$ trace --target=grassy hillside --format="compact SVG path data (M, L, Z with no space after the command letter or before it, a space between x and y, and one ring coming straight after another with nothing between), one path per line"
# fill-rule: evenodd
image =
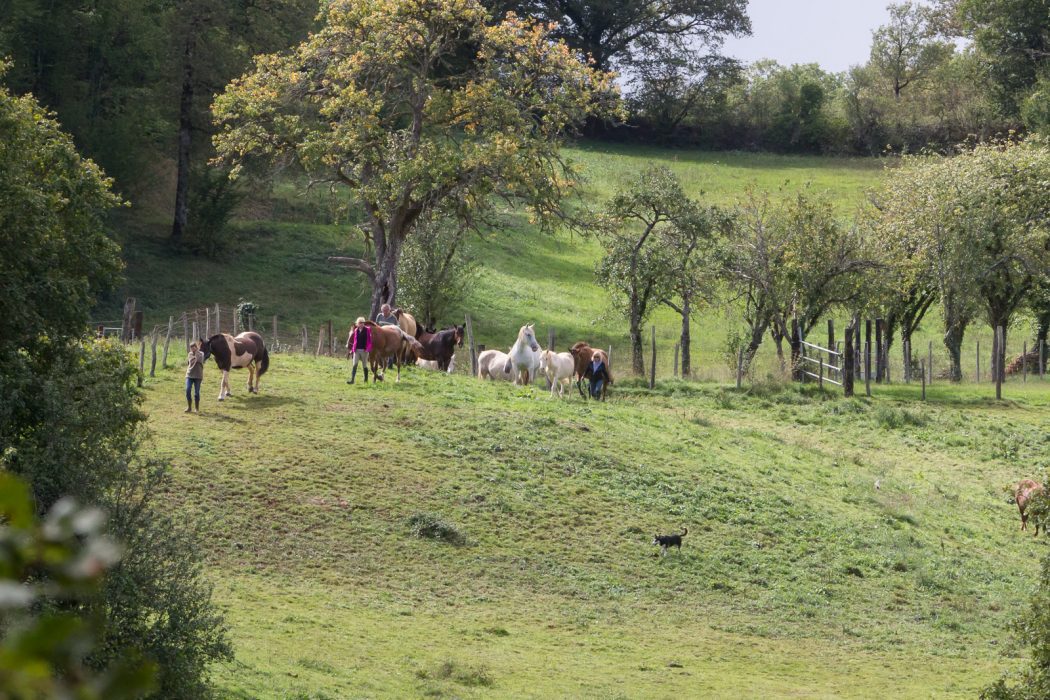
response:
M167 221L124 232L128 285L98 312L98 320L119 319L123 297L134 294L146 311L146 325L165 324L169 315L211 304L234 305L240 297L259 305L265 333L275 313L290 341L301 325L308 325L312 338L321 323L331 318L341 328L367 309L369 293L362 276L327 264L328 255L361 254L346 234L351 224L334 222L338 203L317 191L306 194L287 182L273 192L259 195L245 206L236 224L229 252L219 261L172 254L166 242ZM595 240L565 233L553 236L541 234L520 217L510 219L510 229L474 242L483 273L462 308L447 321L461 320L463 311L473 314L479 342L492 346L509 346L522 323L537 322L542 337L553 326L559 339L587 338L604 346L626 347L626 323L611 311L608 293L593 283L593 267L600 250ZM672 166L691 193L713 203L732 204L749 185L773 191L781 187L795 188L808 184L832 197L845 217L877 180L882 165L875 160L734 153L712 153L586 144L567 153L586 173L585 202L598 207L623 182L652 163ZM698 316L695 351L709 371L722 372L720 355L726 329L737 323L725 310L715 309ZM660 335L661 362L670 372L672 346L677 335L677 320L672 311L662 310L653 317Z
M203 416L183 415L180 370L161 372L145 389L154 453L175 465L169 504L204 526L218 597L228 613L238 658L217 672L224 697L279 698L405 697L965 697L1015 663L1007 629L1025 603L1044 545L1017 532L1018 517L1001 489L1045 459L1047 390L1029 383L1013 401L996 406L968 388L935 387L927 405L915 401L916 387L882 388L873 400L846 400L769 384L741 394L712 384L664 384L654 393L622 386L607 404L551 400L539 390L414 371L398 383L347 387L343 362L278 354L257 398L245 396L237 376L234 398L216 404L217 372L208 367ZM650 538L688 526L683 552L658 559ZM415 535L414 523L433 516L464 540L458 544Z

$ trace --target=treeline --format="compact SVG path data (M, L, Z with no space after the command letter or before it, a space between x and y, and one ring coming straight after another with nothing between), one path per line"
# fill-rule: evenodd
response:
M1043 0L952 0L931 7L910 2L888 5L890 21L873 32L868 61L843 73L829 72L814 64L784 66L769 60L743 66L715 56L687 57L631 73L629 101L632 113L628 124L606 130L609 137L718 149L764 150L782 152L875 155L891 151L944 150L964 141L979 141L1021 130L1045 130L1050 123L1050 71L1046 68L1050 47L1050 11Z

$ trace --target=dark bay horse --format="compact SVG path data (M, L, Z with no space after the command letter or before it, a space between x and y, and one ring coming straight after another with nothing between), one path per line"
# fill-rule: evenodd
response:
M380 371L386 364L387 359L393 357L397 365L397 377L396 382L400 380L400 366L405 363L410 353L419 353L422 349L420 342L397 326L382 326L368 320L365 324L372 328L372 349L369 355L369 361L373 374L373 382L383 379Z
M200 349L206 361L209 356L214 356L217 365L222 373L218 400L223 401L225 397L231 395L228 378L230 369L248 368L249 374L247 386L249 393L258 393L260 376L268 370L268 353L261 335L253 331L248 331L235 336L224 333L214 335L206 340L200 340Z
M437 361L439 371L447 371L456 347L463 347L464 337L464 326L454 326L437 332L422 331L418 337L422 350L416 353L417 359Z

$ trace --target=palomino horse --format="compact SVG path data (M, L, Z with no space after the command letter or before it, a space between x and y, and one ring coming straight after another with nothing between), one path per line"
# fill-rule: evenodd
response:
M540 347L535 336L534 324L527 324L519 329L518 337L511 348L507 359L504 365L504 373L516 372L515 384L529 385L538 372Z
M571 381L574 374L575 360L572 354L568 352L556 353L551 350L545 350L540 353L540 360L539 369L541 374L545 375L551 386L551 398L555 395L556 389L559 397L564 396L564 386Z
M509 356L501 351L493 349L488 349L478 355L478 379L488 379L506 381L513 381L514 377L512 371L508 366Z
M247 367L249 371L247 386L249 393L258 393L260 376L268 370L268 354L262 336L252 330L240 334L235 337L225 333L214 335L207 340L200 340L200 348L206 362L209 355L213 355L222 375L218 400L223 401L225 397L231 395L228 378L230 370Z
M422 331L417 338L423 349L422 353L417 354L417 359L427 361L436 361L438 370L448 371L456 347L462 347L464 339L464 326L455 326L438 332Z
M398 326L409 335L419 339L422 331L422 325L417 323L414 317L400 308L396 308L393 313L398 320Z
M397 380L399 383L401 366L407 359L409 352L419 353L422 347L416 339L397 326L382 326L366 320L366 324L372 328L372 349L369 355L369 361L373 374L373 382L381 380L382 376L380 370L386 363L387 359L393 357L397 365Z

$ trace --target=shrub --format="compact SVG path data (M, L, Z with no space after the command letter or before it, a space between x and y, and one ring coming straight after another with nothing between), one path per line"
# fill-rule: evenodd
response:
M494 684L494 680L490 672L484 665L472 666L461 664L448 658L432 670L418 670L416 676L425 680L450 680L465 686L478 687L490 687Z
M981 700L1040 700L1050 697L1050 556L1043 559L1037 590L1031 600L1029 609L1016 617L1015 630L1021 641L1030 648L1031 659L1029 667L1019 674L1015 672L1003 677L982 691ZM1007 685L1008 680L1017 682L1013 685Z
M227 233L233 213L244 198L244 194L234 181L230 180L226 171L208 167L194 168L190 176L189 211L187 226L182 243L192 253L211 258L219 256L228 246Z
M416 513L410 517L408 523L413 534L417 537L427 539L436 539L458 546L466 543L466 538L454 524L450 523L431 513Z
M925 425L927 421L926 417L920 413L901 408L882 406L875 411L874 416L876 423L885 428L890 429L898 429L908 426L913 426L917 427Z

